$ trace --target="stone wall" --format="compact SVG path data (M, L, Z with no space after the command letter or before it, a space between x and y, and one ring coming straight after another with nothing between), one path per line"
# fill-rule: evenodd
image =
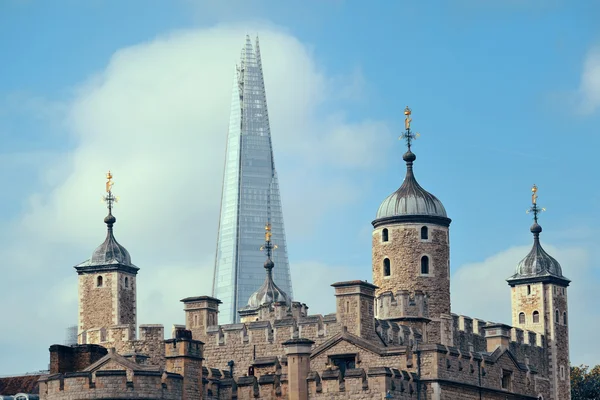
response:
M79 333L90 329L106 327L119 324L116 320L116 310L113 305L113 299L116 299L116 288L118 284L118 272L105 272L107 273L89 274L83 274L79 275L79 322L78 327ZM102 276L102 287L97 287L97 278ZM85 344L81 340L79 344Z
M120 272L118 275L119 282L118 283L118 306L118 319L115 325L123 325L127 324L135 327L137 324L136 299L136 275L124 273Z
M40 380L40 398L46 400L67 400L90 399L125 398L152 399L181 400L183 379L180 375L153 371L133 371L129 376L125 370L100 370L93 373L84 372L50 375Z
M372 246L373 253L372 260L373 283L380 288L376 292L376 297L385 292L396 293L400 291L405 291L413 297L416 291L422 291L426 297L426 304L427 316L431 318L438 318L440 314L450 314L449 240L447 227L427 224L403 223L386 225L376 228L373 233ZM429 257L429 274L425 275L421 274L421 259L424 255ZM427 226L429 231L429 239L423 241L420 237L420 231L422 226ZM383 266L386 258L390 260L390 275L385 277ZM382 229L388 229L388 242L382 242Z
M301 336L315 342L316 347L342 330L341 324L337 322L335 314L325 315L314 315L296 320L292 317L273 321L258 321L249 323L212 326L208 327L206 334L202 336L204 343L204 350L205 364L215 368L229 370L228 361L234 361L234 375L243 375L253 363L256 357L275 356L283 359L285 353L282 343L287 340Z

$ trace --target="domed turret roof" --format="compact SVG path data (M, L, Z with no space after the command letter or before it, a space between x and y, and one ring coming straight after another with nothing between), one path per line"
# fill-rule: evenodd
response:
M534 213L534 223L530 229L534 237L534 242L531 250L518 264L514 275L510 277L507 281L512 285L521 281L533 282L540 281L553 281L568 285L570 280L563 276L561 266L558 261L547 253L542 247L539 239L542 228L538 223L538 214L545 209L538 207L536 203L537 197L537 188L534 184L533 190L533 204L530 211Z
M560 263L546 252L541 245L539 238L542 229L540 225L535 222L530 229L534 236L534 242L531 250L518 264L514 275L509 278L509 283L514 280L529 279L537 280L546 278L551 279L553 278L569 282L569 280L563 276Z
M127 249L117 242L113 233L113 225L116 221L116 219L109 211L109 215L103 220L107 225L107 234L103 243L95 249L90 258L84 262L75 267L79 270L87 270L97 268L106 269L100 267L124 267L133 272L139 270L136 266L132 264L131 257Z
M265 281L261 287L254 293L250 297L248 303L248 308L257 308L264 304L269 304L281 302L291 305L291 300L288 295L275 284L272 278L272 269L274 266L273 262L269 257L265 263L265 268L267 271L267 276Z
M407 171L406 176L400 188L386 198L381 204L377 212L376 219L404 216L430 216L447 218L446 210L440 200L432 194L423 189L416 180L413 171L413 161L417 158L410 150L402 156L407 165Z

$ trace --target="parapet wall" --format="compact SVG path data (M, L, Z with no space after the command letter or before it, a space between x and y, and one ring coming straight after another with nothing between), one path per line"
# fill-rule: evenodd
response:
M164 365L165 356L164 337L164 325L148 325L139 325L139 339L135 339L134 328L130 325L120 325L103 328L92 329L82 332L79 336L80 343L85 344L97 344L109 349L114 348L120 355L134 354L143 354L149 357L144 363L148 365L160 366Z
M495 323L462 315L452 314L442 321L442 330L446 336L442 343L450 345L458 349L462 352L487 352L487 342L485 336L484 328ZM546 340L545 336L536 332L513 327L510 330L511 335L509 344L509 348L514 355L520 360L536 366L541 374L546 376L548 372L547 367L546 344Z
M406 290L400 290L394 294L390 291L381 293L376 299L375 310L377 319L391 319L405 317L426 317L428 313L427 305L423 291L417 289L414 293L410 293Z
M183 379L181 375L155 371L134 371L130 372L123 370L102 370L94 372L79 372L50 375L39 380L41 398L48 400L81 399L133 398L144 399L154 399L158 398L170 400L181 399L182 395Z
M339 369L327 369L321 372L311 371L307 377L309 399L381 399L389 390L394 399L405 400L415 400L416 387L415 374L386 367L370 368L366 371L362 368L346 370L343 378ZM236 394L238 399L251 399L258 398L262 400L271 400L287 398L288 392L288 382L286 374L268 374L259 376L245 376L238 378L234 390L230 392L221 391L217 397L221 400L232 399L232 394Z
M275 356L283 358L285 353L282 343L289 339L301 337L314 341L317 346L335 334L341 332L341 326L337 321L334 313L325 316L319 315L308 316L297 320L292 317L276 320L272 323L268 321L258 321L249 323L209 326L205 335L200 338L193 338L204 342L204 350L205 364L216 368L228 370L228 361L234 361L234 375L242 375L246 373L256 357Z

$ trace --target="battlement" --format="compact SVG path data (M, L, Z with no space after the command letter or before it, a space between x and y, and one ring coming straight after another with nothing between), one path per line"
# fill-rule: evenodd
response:
M151 371L99 370L94 372L77 372L45 376L40 379L40 395L48 400L71 398L101 399L106 398L114 398L117 393L120 397L150 399L159 397L163 399L182 399L183 379L182 375L158 371Z
M500 324L475 318L476 319L463 315L451 314L453 345L467 351L481 351L486 348L485 342L486 332L486 327ZM545 347L545 336L536 332L522 329L503 324L509 331L509 340L512 346L518 346L525 345L533 347Z
M206 337L201 338L209 344L217 344L221 346L240 344L243 345L250 345L270 343L271 344L279 344L288 339L300 337L305 337L317 341L323 341L328 337L341 331L341 327L335 318L335 314L330 314L325 316L318 314L297 318L290 316L280 319L276 319L272 321L266 320L255 321L235 324L215 325L207 327L206 332Z
M428 317L428 309L424 293L420 290L416 290L412 293L406 290L398 290L395 294L390 291L383 292L377 296L376 300L375 314L378 319L392 319L406 317Z
M164 326L159 324L145 324L139 326L139 339L136 339L134 327L131 325L118 325L105 328L90 329L79 334L79 343L84 344L95 344L100 345L106 348L114 348L118 353L123 355L130 354L143 355L147 356L147 365L162 365L164 358Z
M376 329L380 336L386 343L390 345L409 346L413 346L417 341L421 342L422 337L422 333L416 328L398 323L394 321L380 320L376 320Z

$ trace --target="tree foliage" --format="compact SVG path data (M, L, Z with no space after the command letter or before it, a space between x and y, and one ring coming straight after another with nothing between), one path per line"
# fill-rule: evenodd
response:
M582 365L580 366L571 367L571 373L570 377L571 381L571 392L572 400L589 400L600 399L600 365L597 365L590 370L588 365Z

